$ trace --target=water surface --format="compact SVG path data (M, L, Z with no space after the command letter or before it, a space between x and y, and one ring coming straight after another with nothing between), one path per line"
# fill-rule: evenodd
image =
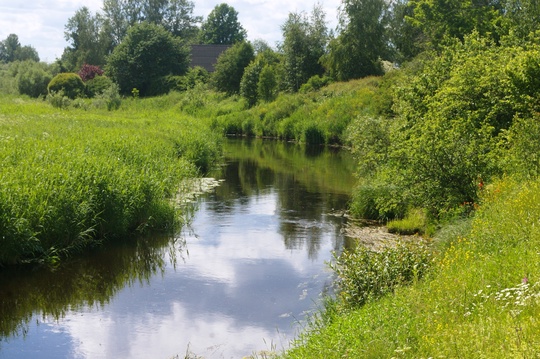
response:
M231 140L226 143L226 163L218 174L223 181L219 187L199 198L192 224L174 238L154 238L111 245L87 256L73 260L56 270L0 271L0 358L182 358L188 351L204 358L241 358L262 350L285 349L305 324L306 316L317 308L322 294L331 290L332 276L325 262L332 259L332 251L340 251L348 242L340 232L345 220L342 214L347 205L353 183L353 161L346 152L266 141L247 141Z

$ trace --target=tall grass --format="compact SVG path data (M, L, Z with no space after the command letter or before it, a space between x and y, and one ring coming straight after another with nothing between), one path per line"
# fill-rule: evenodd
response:
M178 224L180 216L172 201L180 189L181 179L194 176L208 169L219 155L219 137L211 132L208 125L185 115L166 110L151 101L133 101L117 112L54 109L45 102L9 97L0 99L0 264L18 263L30 260L56 260L86 247L98 244L104 239L118 237L150 228L162 230L172 229Z
M381 106L377 89L381 81L381 78L368 78L345 83L337 83L327 86L316 92L291 94L287 93L281 93L275 101L268 103L263 102L248 110L241 106L232 108L229 104L215 103L216 108L221 108L225 106L228 110L214 117L214 125L224 133L229 134L276 138L311 144L317 144L342 145L347 143L347 130L349 125L358 114L378 112Z
M311 331L301 337L290 351L284 354L284 358L438 358L535 358L540 352L540 272L540 231L537 226L540 215L540 180L519 184L507 179L490 186L485 190L483 202L470 225L459 224L460 229L453 235L444 234L444 245L436 247L440 250L435 257L432 275L410 287L398 287L394 293L381 299L369 301L362 307L343 311L328 311L323 325L314 326Z

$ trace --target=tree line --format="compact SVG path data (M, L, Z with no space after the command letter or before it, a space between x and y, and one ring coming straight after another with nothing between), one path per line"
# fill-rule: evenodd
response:
M173 90L183 90L197 82L210 81L215 89L230 94L241 94L250 106L260 101L269 101L282 91L295 92L319 87L331 81L342 81L385 73L385 68L400 66L429 51L439 51L454 40L463 41L466 35L474 31L481 37L488 38L496 44L509 35L523 39L539 29L540 7L535 0L353 0L342 0L339 10L339 21L336 29L329 29L321 4L315 4L311 12L292 12L281 26L283 39L274 48L261 40L247 41L247 33L238 19L238 13L233 7L223 3L216 6L206 19L193 15L194 3L188 0L103 0L102 10L94 14L86 7L79 8L65 26L65 38L69 43L51 71L53 75L59 72L77 72L86 64L98 66L118 85L122 93L130 94L135 87L143 97ZM189 44L225 44L233 46L219 60L214 75L203 74L200 69L191 74L189 68ZM0 43L0 61L6 63L25 60L39 61L38 53L31 47L18 44L17 36L13 34ZM45 91L31 91L40 94Z

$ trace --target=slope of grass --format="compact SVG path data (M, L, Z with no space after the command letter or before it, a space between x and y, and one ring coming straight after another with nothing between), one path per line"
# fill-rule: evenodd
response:
M446 240L435 257L431 274L425 279L409 287L398 288L394 294L372 301L357 309L326 311L322 319L315 322L310 331L299 338L293 349L284 354L285 358L511 358L534 358L540 353L540 285L540 232L538 225L540 214L540 181L518 184L507 180L491 186L484 195L484 201L467 231Z

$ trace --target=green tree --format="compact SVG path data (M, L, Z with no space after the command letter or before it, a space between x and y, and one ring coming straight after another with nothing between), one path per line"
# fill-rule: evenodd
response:
M15 56L16 60L20 61L24 61L29 60L36 62L39 62L40 60L39 56L35 48L29 45L28 45L20 47L16 51Z
M240 92L241 96L245 98L247 102L249 107L253 106L257 103L258 99L258 88L259 76L261 72L262 68L260 61L253 61L246 67L240 83Z
M20 63L18 67L18 72L16 78L18 91L22 94L36 98L40 96L45 96L47 93L47 87L52 78L51 73L46 69L46 65L32 60L28 60Z
M276 71L272 65L265 65L262 69L259 75L259 80L257 84L258 97L262 100L268 102L273 101L276 97L277 84L276 74L275 76Z
M422 51L423 49L424 36L420 28L413 26L409 20L413 15L413 7L408 0L396 0L391 4L389 20L388 34L392 52L391 56L392 60L401 63L412 59Z
M214 8L210 13L207 18L202 24L200 37L202 43L209 44L224 44L229 45L244 41L247 37L247 33L238 20L238 12L233 7L228 5L225 3L221 3Z
M241 80L244 73L244 69L249 65L254 58L254 51L252 46L247 42L241 42L237 43L220 55L217 61L213 75L212 81L215 88L219 91L224 92L230 95L239 93Z
M330 41L329 48L329 53L324 62L331 76L337 80L344 81L355 78L359 78L371 75L378 75L382 73L381 59L388 57L388 43L386 29L388 5L385 0L343 0L340 13L339 26L341 31L338 37Z
M328 37L324 14L320 5L316 5L310 17L303 13L290 13L288 19L282 27L283 37L283 42L281 46L281 50L284 55L284 64L286 76L285 80L290 91L297 92L302 84L303 84L311 77L315 75L323 75L324 69L320 62L321 57L325 54Z
M475 30L482 36L487 36L497 41L500 37L502 14L504 7L505 1L489 0L410 0L410 5L413 9L413 15L409 17L411 24L421 30L429 47L438 49L443 45L447 44L448 40L456 38L463 42L464 37Z
M505 16L505 25L508 30L513 32L520 38L524 38L528 35L540 29L540 2L537 0L505 0L505 7L503 12Z
M10 34L6 39L0 42L0 62L4 62L7 63L17 61L22 61L31 60L36 62L40 61L37 51L31 46L21 46L17 34Z
M144 22L131 28L122 43L115 48L108 60L106 71L119 86L122 94L130 94L133 88L137 88L142 96L148 95L152 85L166 75L182 75L187 71L189 64L189 50L181 41L161 26Z
M134 6L136 2L132 1L118 0L104 0L103 5L104 27L106 32L110 34L111 38L112 47L118 46L122 41L126 35L129 27L140 21L138 15L140 11Z
M10 34L7 38L0 43L0 60L7 63L15 61L15 56L16 52L21 46L17 34Z
M80 68L83 64L88 63L101 66L105 64L105 59L110 41L106 35L102 30L103 24L103 20L101 16L92 14L90 10L86 7L82 7L70 18L65 26L65 38L71 45L66 47L62 56L63 63L71 70L74 71Z

